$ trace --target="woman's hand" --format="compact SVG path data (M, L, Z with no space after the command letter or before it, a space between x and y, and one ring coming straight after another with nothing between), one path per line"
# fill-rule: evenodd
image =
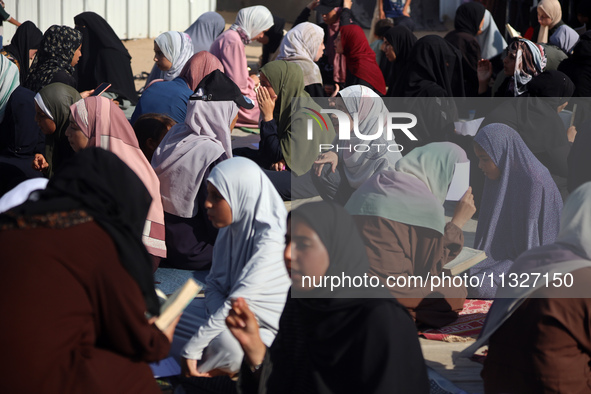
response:
M474 214L476 212L476 208L474 202L474 197L472 193L472 189L473 188L469 187L465 194L457 204L455 208L453 216L451 222L461 229Z
M352 7L352 0L344 0L343 3L343 8L346 8L351 9Z
M162 332L168 339L170 343L172 343L175 329L182 315L181 313L176 319L171 322L171 323L166 329L162 330ZM155 323L158 318L156 315L148 320L148 323L151 325Z
M284 159L281 159L280 161L271 165L271 170L276 171L286 171L286 163Z
M181 359L181 375L187 377L210 377L214 376L208 372L204 373L199 372L197 366L198 360L191 359L187 359L183 357Z
M32 163L32 168L37 171L43 171L47 169L48 169L49 165L48 163L42 154L36 153L34 159Z
M261 85L257 91L257 99L259 106L259 108L263 116L263 120L266 122L273 120L273 113L275 106L275 101L277 96L271 97L267 88Z
M258 323L254 314L249 308L246 302L243 298L238 298L232 302L232 307L226 320L226 323L230 331L238 341L243 349L248 363L252 366L257 366L262 363L266 352L266 347L260 337Z
M81 92L80 93L81 98L84 99L90 96L94 91L94 89L90 90L89 90Z
M319 155L315 161L312 168L316 176L320 176L323 168L325 164L330 163L332 168L333 174L336 170L338 162L338 155L333 151L329 151Z
M569 142L574 142L577 132L576 128L573 124L573 126L570 126L567 131L567 137Z

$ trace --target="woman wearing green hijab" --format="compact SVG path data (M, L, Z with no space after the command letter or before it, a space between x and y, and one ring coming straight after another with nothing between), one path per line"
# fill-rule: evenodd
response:
M60 167L63 162L74 155L74 151L70 145L64 131L69 127L70 106L81 99L80 94L75 89L68 85L61 83L53 83L44 87L35 96L36 120L41 130L46 136L45 155L39 154L36 155L33 163L33 167L38 170L42 171L51 177L56 169Z
M370 263L370 273L383 281L393 296L407 308L418 324L438 327L454 322L462 309L467 292L464 286L442 286L432 291L427 279L425 287L413 286L410 280L405 287L401 277L419 276L423 278L441 275L444 265L460 254L464 241L462 228L475 212L473 198L470 188L457 205L451 221L446 224L443 205L454 174L456 163L468 162L466 154L459 146L449 142L433 143L414 149L396 163L395 170L386 170L376 173L355 191L345 206L346 210L353 215L364 242ZM392 278L396 278L396 287L392 286Z
M258 152L244 149L234 150L235 154L249 157L257 162L266 172L284 199L301 198L316 194L309 172L319 153L322 144L331 144L335 135L334 127L331 122L307 122L313 119L310 114L314 112L320 113L322 109L304 90L303 70L295 63L280 60L267 63L260 71L260 86L256 88L258 101L261 113L260 127L261 139ZM311 140L308 131L308 123L312 126ZM284 174L272 174L277 171Z

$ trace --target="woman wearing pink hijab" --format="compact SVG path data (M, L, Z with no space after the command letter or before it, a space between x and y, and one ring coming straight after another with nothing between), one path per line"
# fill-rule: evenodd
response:
M259 82L256 76L249 76L245 50L245 45L260 39L264 36L264 32L273 26L274 22L271 12L265 6L254 6L241 9L238 13L234 24L214 41L209 51L220 60L228 77L239 87L243 95L249 98L255 105L253 109L239 108L237 127L258 127L260 113L254 89Z
M114 102L103 97L93 96L79 101L71 106L70 125L65 133L74 151L77 152L87 147L100 147L114 153L130 167L142 181L150 193L152 201L147 217L142 236L142 240L148 251L153 256L154 270L162 257L166 257L164 218L163 208L160 193L160 183L153 169L140 149L135 133L124 114Z

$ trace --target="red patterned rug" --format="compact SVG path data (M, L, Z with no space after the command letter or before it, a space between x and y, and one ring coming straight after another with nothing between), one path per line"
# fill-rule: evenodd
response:
M459 314L459 318L453 323L438 329L428 329L418 333L427 339L451 342L466 342L476 340L483 326L487 314L493 301L491 300L480 300L474 299L465 301L463 310Z

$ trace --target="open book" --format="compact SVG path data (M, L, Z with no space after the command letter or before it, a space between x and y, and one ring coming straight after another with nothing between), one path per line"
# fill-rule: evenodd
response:
M456 275L465 271L474 266L483 260L487 257L484 251L479 250L467 247L463 247L459 255L454 259L442 267L446 270L448 270L451 275Z
M508 23L505 26L507 32L511 38L521 37L521 33L517 31Z
M156 326L161 330L166 329L183 311L194 298L202 287L193 279L189 278L185 284L167 298L165 302L161 306L160 311L160 315L155 322ZM163 294L158 296L162 298Z

